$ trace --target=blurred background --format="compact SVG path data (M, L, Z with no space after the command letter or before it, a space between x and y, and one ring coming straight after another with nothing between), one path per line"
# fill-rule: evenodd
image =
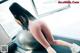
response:
M64 7L68 7L68 8L63 10L59 12L55 12L54 10L54 13L49 13L49 15L41 16L40 16L36 14L37 8L36 10L33 4L32 0L8 0L10 1L6 1L5 3L0 4L0 23L3 27L7 33L11 38L19 32L17 31L20 31L22 29L21 26L20 26L16 23L14 18L10 11L9 12L9 7L12 3L17 2L18 3L33 14L37 19L40 19L45 22L48 26L51 32L54 36L57 36L69 38L77 40L80 40L80 14L79 16L80 12L80 3L78 4L70 4L69 8L68 6L64 6L60 8L56 8L59 9L63 9ZM42 11L44 11L43 9Z

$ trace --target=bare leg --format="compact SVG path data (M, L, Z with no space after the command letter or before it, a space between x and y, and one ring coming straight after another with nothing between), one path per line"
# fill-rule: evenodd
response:
M41 31L41 27L40 26L35 24L36 25L30 25L29 27L30 31L33 35L34 38L45 48L51 47L50 46L50 45L46 39Z
M68 47L71 49L72 53L78 53L80 50L80 46L74 43L70 43L65 41L59 40L55 40L53 39L49 30L47 26L45 25L47 24L43 24L42 26L42 30L43 34L47 37L46 38L50 44L55 45L67 46Z
M54 43L52 44L58 45L70 47L72 46L72 43L67 42L62 40L54 40Z
M55 45L53 44L58 45L67 46L68 47L72 45L73 44L60 40L54 40L49 29L48 28L46 24L42 23L43 25L42 26L42 30L44 34L45 35L47 40L50 44Z
M49 43L44 36L41 30L41 26L38 22L39 25L35 24L34 26L33 24L29 26L31 27L29 28L31 33L32 33L34 38L46 49L48 53L56 53L56 51L51 47Z

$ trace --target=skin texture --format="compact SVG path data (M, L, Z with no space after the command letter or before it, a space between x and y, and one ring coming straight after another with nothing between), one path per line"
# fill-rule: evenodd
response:
M62 45L62 46L70 46L71 45L70 43L61 40L54 40L54 38L52 37L51 33L48 27L47 27L47 24L41 21L37 21L38 22L32 23L32 21L29 22L29 28L31 33L35 36L41 36L44 37L44 39L46 39L46 40L49 44L51 44L51 45ZM39 37L40 39L41 37ZM47 37L45 38L45 37ZM47 47L49 47L47 46ZM38 38L38 37L37 37ZM43 41L44 42L44 41ZM45 44L44 44L45 45ZM45 48L46 48L46 47Z
M46 28L44 23L40 21L38 21L34 23L33 24L30 20L29 25L30 23L29 28L30 32L32 33L34 38L46 49L48 53L56 53L56 51L52 48L47 40L52 37L50 35L49 38L46 39L44 35L43 33L44 33L46 34L45 35L49 33L46 33L45 32L46 32L45 29L47 30L48 29ZM51 38L50 40L52 40ZM43 30L43 28L44 28L44 29ZM49 31L47 31L47 32L48 32Z
M30 20L29 21L29 27L28 27L30 32L31 32L34 38L46 49L48 53L56 53L55 50L50 46L53 45L58 45L67 46L68 47L72 45L72 44L69 43L61 40L54 40L52 37L51 33L46 24L46 23L43 22L39 20L35 22L34 22ZM18 24L21 24L20 21L17 21ZM48 48L50 49L47 49Z
M32 23L30 21L29 29L31 33L32 33L34 38L45 48L50 47L50 45L47 40L44 36L43 32L42 31L43 27L43 23L40 21L36 21L38 22Z

